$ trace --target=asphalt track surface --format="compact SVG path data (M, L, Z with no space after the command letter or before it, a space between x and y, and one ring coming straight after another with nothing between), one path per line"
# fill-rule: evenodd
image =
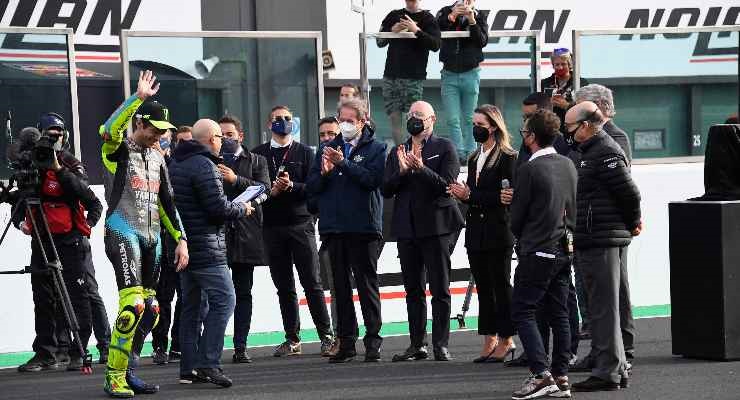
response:
M362 355L349 364L332 365L317 355L318 344L303 344L303 355L286 358L272 357L270 348L250 349L254 364L231 364L231 351L224 351L224 371L236 382L232 388L222 389L209 384L195 385L181 385L177 383L178 365L152 366L149 359L143 360L139 375L150 382L161 384L160 393L153 395L139 395L137 399L281 399L360 399L364 400L459 399L509 399L512 391L517 388L528 373L524 368L504 368L501 364L474 364L470 361L478 354L480 339L475 332L454 332L451 337L450 350L455 360L448 362L422 361L399 363L390 363L391 356L408 346L408 336L386 338L382 350L383 362L370 364L362 362ZM637 355L629 388L618 392L574 393L573 399L740 399L740 363L691 360L671 355L670 318L637 320L638 334ZM21 374L12 369L0 370L0 399L106 399L102 389L103 367L96 364L93 376L82 376L74 372L59 371ZM588 374L570 374L571 382L585 379ZM589 342L582 342L579 352L582 357L588 350ZM361 341L357 350L362 353Z

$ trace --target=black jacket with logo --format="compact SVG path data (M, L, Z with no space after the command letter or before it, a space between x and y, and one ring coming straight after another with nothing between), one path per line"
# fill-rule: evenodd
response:
M577 163L578 178L577 195L577 221L575 233L575 245L577 249L600 247L612 247L629 245L632 238L631 231L637 227L641 219L640 200L640 193L632 179L627 164L624 153L617 143L605 131L601 131L579 146L580 159Z

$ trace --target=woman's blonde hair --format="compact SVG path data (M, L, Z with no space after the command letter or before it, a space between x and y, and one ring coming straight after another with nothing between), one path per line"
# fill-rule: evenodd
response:
M474 112L485 116L491 126L497 128L494 134L497 143L501 150L502 151L507 154L513 154L515 152L511 144L512 139L506 125L505 121L501 112L497 106L488 104L484 104L475 109Z

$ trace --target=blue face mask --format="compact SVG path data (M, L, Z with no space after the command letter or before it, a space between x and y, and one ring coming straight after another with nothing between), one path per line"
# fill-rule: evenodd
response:
M169 149L171 144L170 140L169 140L165 138L160 138L159 141L160 148L163 150L165 150Z
M236 140L229 138L222 138L221 156L224 160L224 162L228 165L232 164L237 157L240 146Z
M290 120L286 120L279 118L272 122L271 131L277 134L284 136L291 134L293 130L293 122Z

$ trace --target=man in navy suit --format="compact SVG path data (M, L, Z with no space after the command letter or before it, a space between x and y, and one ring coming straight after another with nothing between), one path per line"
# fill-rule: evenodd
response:
M463 219L454 199L447 194L447 186L456 180L460 169L455 148L451 141L432 135L436 118L433 108L429 103L419 101L412 104L408 114L407 129L411 137L394 151L390 152L386 165L382 190L385 197L395 197L391 231L396 238L405 289L411 344L405 352L394 356L392 361L402 361L426 359L428 355L426 339L426 313L425 275L428 279L432 298L432 339L435 361L447 361L451 359L447 347L449 338L451 303L449 280L451 265L450 257L456 234L463 227Z

